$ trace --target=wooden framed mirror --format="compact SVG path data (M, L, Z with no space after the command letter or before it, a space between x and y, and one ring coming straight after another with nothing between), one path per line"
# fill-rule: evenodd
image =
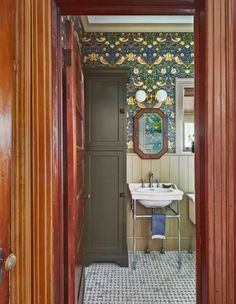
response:
M167 119L165 114L159 109L142 109L135 115L134 120L134 152L138 154L142 159L156 159L160 158L163 154L167 152L168 148L168 132Z

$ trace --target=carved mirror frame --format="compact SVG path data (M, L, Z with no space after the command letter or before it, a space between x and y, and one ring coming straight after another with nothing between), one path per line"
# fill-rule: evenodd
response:
M162 155L166 153L168 149L168 128L166 115L159 109L154 108L150 109L146 108L147 109L142 109L135 115L134 120L134 131L133 129L134 137L134 152L138 154L142 159L159 159ZM146 113L155 113L159 115L162 119L163 125L163 130L162 134L163 138L163 146L161 150L157 153L153 154L149 154L145 153L140 149L139 144L139 119Z

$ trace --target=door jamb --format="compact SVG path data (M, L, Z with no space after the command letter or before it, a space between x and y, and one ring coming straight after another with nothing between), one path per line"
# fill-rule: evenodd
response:
M192 14L196 8L196 28L200 34L196 38L198 46L195 53L201 58L201 65L197 62L195 68L200 80L196 87L196 96L199 100L196 120L199 134L196 144L196 164L202 164L203 169L196 165L197 193L196 201L201 206L197 210L197 221L203 223L197 227L198 251L202 253L197 255L198 270L197 297L199 303L234 304L236 290L235 283L235 267L236 261L235 248L236 214L235 200L236 164L235 157L236 143L236 129L235 84L234 69L236 65L235 55L236 31L236 7L233 0L196 0L193 6L193 0L180 1L183 3L191 3L191 10L186 4L184 8L174 8L175 3L179 1L166 0L166 3L173 3L171 7L154 7L155 0L137 0L133 6L121 4L114 0L91 0L92 4L81 7L76 11L61 5L61 13L66 14L74 13L83 15L96 14L152 14ZM21 153L14 155L13 170L21 174L17 187L23 184L20 194L23 210L22 222L18 218L13 229L13 237L18 237L19 259L16 280L12 286L18 302L20 294L25 304L36 303L53 303L61 289L55 278L59 275L61 265L55 257L59 254L55 245L60 219L56 209L60 204L58 197L60 172L60 147L57 124L52 122L58 120L57 104L52 103L52 59L55 60L51 53L52 1L44 0L39 1L29 0L17 1L21 7L17 9L17 18L25 19L21 24L21 35L16 39L20 46L19 61L30 65L21 73L22 85L27 87L25 91L15 92L20 95L16 102L17 109L23 118L14 123L13 127L20 131ZM227 143L227 146L217 147L218 142L214 143L214 137L220 142ZM74 0L56 0L59 3L78 2ZM30 281L30 294L25 286ZM18 68L17 60L13 65L13 70ZM28 243L27 256L23 253ZM151 3L144 7L143 3ZM20 166L16 168L16 160ZM23 167L26 160L27 168ZM99 2L105 5L95 5ZM58 303L64 303L61 298ZM54 81L53 86L59 84ZM26 271L21 273L20 268ZM221 193L226 193L223 198ZM131 0L126 3L134 3ZM13 205L19 202L13 201Z
M154 15L163 14L172 14L193 15L195 20L195 44L199 45L198 44L198 36L200 35L199 24L197 21L197 16L196 9L190 8L163 8L159 9L157 5L156 7L151 9L144 6L144 11L145 9L147 15L156 14ZM200 257L197 261L198 265L198 269L197 274L198 274L197 285L197 296L199 303L204 303L204 298L207 298L207 289L201 284L202 280L202 271L200 271L200 264L202 260ZM62 220L58 222L60 226L59 231L63 231L63 220L62 222L63 216L61 209L61 215L57 214L58 209L55 202L55 212L56 216ZM98 12L95 10L93 11L91 7L91 11L85 10L81 10L76 11L76 14L81 15L91 14L95 14ZM199 87L198 83L199 75L197 75L199 69L196 69L195 76L195 85L196 98L198 95L197 91ZM196 245L197 256L202 255L202 250L200 250L200 243ZM70 11L64 10L60 10L58 7L58 11L61 16L66 14ZM133 15L138 14L138 9L133 8L129 13ZM109 10L110 14L116 15L115 8ZM61 260L64 253L62 246L60 252ZM60 286L61 293L63 291L64 287L61 281ZM62 180L63 178L63 174L61 177L61 184L63 184ZM200 218L201 218L199 213L198 218L198 223ZM73 11L71 9L71 15L73 15ZM198 235L203 232L199 231ZM107 10L104 14L108 14ZM199 226L203 224L198 224ZM197 240L200 238L196 238ZM61 166L62 168L62 163ZM62 296L63 299L63 295Z
M212 25L211 19L218 19L213 15L225 16L225 14L231 16L225 4L223 14L217 6L221 1L205 0L200 0L196 6L196 10L187 8L183 9L165 8L138 6L127 10L127 7L119 7L117 11L115 6L107 8L108 7L96 6L93 11L93 5L86 8L77 9L76 14L84 15L101 13L106 14L138 14L148 14L195 14L195 41L197 45L195 53L198 58L201 56L201 67L199 59L195 66L195 88L196 96L195 100L200 100L195 106L197 114L196 117L197 132L196 137L196 202L200 206L197 210L197 303L210 303L214 298L219 303L224 303L223 299L227 298L227 303L233 303L233 294L236 290L234 287L234 275L231 276L232 280L226 290L231 292L228 296L224 295L223 287L220 287L220 293L221 297L215 298L214 292L217 288L214 281L209 279L210 271L216 261L212 263L209 259L211 252L216 246L214 242L209 237L213 237L213 231L209 229L209 224L212 225L212 215L210 215L211 219L209 219L209 212L214 196L210 196L208 186L210 178L214 178L212 174L217 165L217 157L215 157L213 164L214 168L210 168L208 163L210 154L207 145L211 141L216 131L212 129L210 116L212 107L215 94L206 90L209 85L211 89L217 83L217 79L210 74L213 68L209 70L207 60L210 54L206 48L206 43L212 46L217 44L217 35L211 40L209 34L210 30L206 28L206 14ZM219 267L223 267L224 271L226 267L222 262L229 263L228 267L233 266L232 261L234 258L219 256ZM73 10L62 7L62 14L68 14L76 13ZM229 202L235 195L234 190L228 190ZM225 203L224 208L235 213L236 210L231 206ZM230 232L230 241L232 237L232 218L228 220ZM228 87L230 87L230 76L234 74L227 70ZM227 180L233 174L230 170L224 173ZM221 85L224 85L224 76L220 75L218 81ZM227 153L231 156L232 161L236 159L232 155L232 145ZM219 161L222 165L227 159L223 155ZM228 69L232 58L232 54L229 54ZM228 23L223 30L226 36ZM230 99L228 106L232 108L232 100ZM230 44L230 33L226 38ZM210 7L206 12L206 2ZM224 71L222 67L217 67L219 71ZM224 103L224 94L222 93L221 98ZM231 124L236 124L235 118ZM235 132L230 134L235 138ZM232 186L233 181L227 185ZM222 130L222 136L226 136ZM217 66L216 61L212 64ZM227 119L226 115L221 118ZM233 97L228 93L229 98ZM216 192L215 188L210 189ZM224 53L222 57L225 61ZM228 137L229 142L232 139ZM201 99L202 105L199 104ZM213 187L213 182L210 186ZM233 257L235 252L232 252Z

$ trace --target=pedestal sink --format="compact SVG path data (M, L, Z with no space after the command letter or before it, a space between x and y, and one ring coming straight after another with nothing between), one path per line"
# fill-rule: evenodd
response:
M176 219L178 223L178 262L179 270L181 267L181 239L180 222L181 218L180 213L179 204L183 197L183 192L178 189L176 185L172 184L151 184L152 187L148 187L151 185L149 184L133 183L129 183L129 189L131 194L132 202L133 224L133 249L134 257L133 261L134 269L136 268L136 232L135 224L137 219L142 218L151 218L152 215L141 214L137 214L137 207L136 209L137 202L141 204L147 208L163 208L169 206L173 201L177 202L176 206L176 210L170 206L170 211L172 211L172 214L166 214L166 219ZM163 250L160 251L163 252Z
M149 184L133 183L129 183L129 187L132 199L137 201L144 206L148 208L163 208L171 204L172 202L173 201L178 200L178 201L182 200L183 196L183 192L179 190L176 186L177 185L169 184L170 188L165 188L163 187L168 185L164 184L159 184L157 188L157 184L153 184L153 186L149 188Z
M129 183L129 188L131 195L131 202L133 218L133 260L134 270L136 267L136 226L135 224L137 219L146 218L151 218L152 215L141 214L137 214L137 207L136 209L137 202L148 208L164 208L170 205L173 201L177 202L176 206L176 210L170 206L170 211L172 211L172 214L166 214L166 219L176 219L178 223L178 262L179 270L181 267L181 232L180 225L181 219L179 207L179 204L183 197L183 192L178 189L176 185L172 184L151 184L152 187L148 187L151 185L149 184L133 183ZM163 250L160 251L163 252Z

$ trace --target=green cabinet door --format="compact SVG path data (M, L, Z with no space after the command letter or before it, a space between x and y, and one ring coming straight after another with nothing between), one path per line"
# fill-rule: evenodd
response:
M86 112L86 191L91 195L86 205L86 264L88 265L93 262L115 262L122 266L128 266L126 231L126 201L124 196L126 189L126 117L125 112L127 72L123 70L109 69L96 70L85 71L85 84L86 88L85 92Z

